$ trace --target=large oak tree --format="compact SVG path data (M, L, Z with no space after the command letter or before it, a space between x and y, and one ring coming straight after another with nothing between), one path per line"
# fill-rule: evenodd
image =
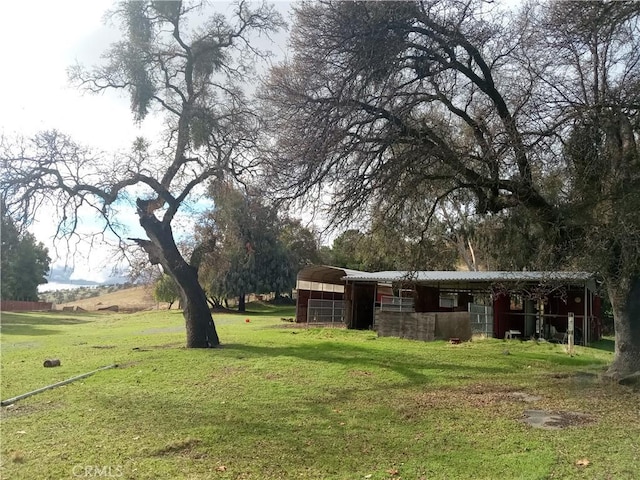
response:
M122 32L122 38L105 52L103 64L91 68L73 67L70 72L71 80L81 89L98 94L108 91L122 91L129 95L135 120L141 121L151 113L164 117L166 129L159 149L142 139L137 141L130 155L111 158L88 151L58 132L45 132L28 141L16 142L3 141L2 190L12 211L21 210L25 219L33 218L44 197L56 205L61 220L59 233L67 234L75 230L79 213L89 205L107 220L107 227L117 231L117 212L126 198L134 198L139 222L148 238L132 239L146 251L151 262L162 266L179 286L186 323L188 348L217 346L219 340L196 269L187 263L175 244L172 223L181 206L196 194L200 185L214 176L241 175L256 164L249 151L255 143L260 122L242 88L255 73L254 64L266 55L253 42L259 36L267 36L282 25L282 17L270 6L264 3L255 7L240 1L229 17L213 12L206 3L171 1L122 1L110 15Z
M475 213L490 218L511 210L527 215L540 246L535 262L537 267L590 269L601 275L614 308L616 336L615 358L610 371L617 376L640 370L640 156L638 151L640 94L640 5L636 2L547 2L524 6L518 14L504 11L491 1L336 2L323 0L298 4L291 36L292 58L272 71L265 95L271 109L272 131L277 140L272 153L271 187L285 199L305 196L328 201L335 220L343 220L365 212L382 211L390 219L439 218L456 214L446 208L451 198L468 198Z

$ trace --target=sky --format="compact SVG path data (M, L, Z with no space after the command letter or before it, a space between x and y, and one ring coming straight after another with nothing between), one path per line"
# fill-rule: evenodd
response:
M0 108L0 132L10 136L16 134L28 136L40 131L54 128L69 135L77 142L105 151L111 151L128 148L133 140L140 135L151 137L160 125L159 119L149 118L138 127L134 124L127 97L113 92L101 95L83 94L68 83L66 69L77 62L89 66L99 63L100 56L119 36L118 29L105 25L104 14L115 2L108 0L24 0L4 2L2 10L5 21L0 32L0 43L3 47L3 72L0 76L0 90L2 97ZM88 245L81 245L73 258L69 257L64 244L58 243L56 248L52 242L55 226L51 212L43 211L29 230L49 248L53 266L74 266L73 279L106 281L112 266L106 249L99 246L89 250ZM119 220L131 227L130 236L145 236L136 222L135 212L125 210ZM98 225L88 218L82 228L88 233ZM287 37L283 33L275 50L284 51ZM275 2L280 11L288 12L289 2ZM225 8L227 4L214 2L217 8Z
M6 22L0 33L3 49L5 73L0 80L3 94L3 100L0 124L6 132L31 133L51 128L55 128L73 135L83 142L102 148L125 146L137 133L131 121L126 98L115 95L92 96L82 94L67 83L67 68L77 61L86 64L93 64L99 60L100 55L117 36L117 31L104 25L102 19L104 12L112 5L112 1L98 0L64 0L53 2L42 0L28 0L21 2L7 2L3 7Z

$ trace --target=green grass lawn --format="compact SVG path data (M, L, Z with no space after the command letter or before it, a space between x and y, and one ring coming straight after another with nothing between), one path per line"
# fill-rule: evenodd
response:
M375 332L295 328L279 319L293 316L292 309L263 308L253 313L215 315L223 347L211 350L185 350L183 319L179 312L151 312L125 315L80 313L2 314L2 400L117 362L119 367L2 407L1 479L127 478L132 479L543 479L552 478L635 479L640 471L640 395L616 384L601 382L598 377L612 357L611 341L603 341L594 348L577 348L575 357L568 356L560 345L516 341L482 340L456 345L440 342L429 343L377 337ZM560 430L536 430L521 421L527 408L588 413L587 419ZM46 358L60 358L62 367L42 368ZM520 399L521 392L541 397L533 402Z

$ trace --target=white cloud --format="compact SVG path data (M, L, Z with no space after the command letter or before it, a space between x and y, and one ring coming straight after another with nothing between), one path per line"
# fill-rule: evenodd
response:
M2 109L0 113L0 128L8 133L18 132L27 135L43 130L55 128L71 135L76 141L106 150L127 148L133 139L142 132L157 131L157 121L151 121L147 129L140 130L133 124L127 98L112 91L100 96L84 94L69 84L66 70L77 61L88 66L98 63L102 52L119 37L116 29L103 25L103 13L114 4L110 0L62 0L56 2L42 1L8 2L3 7L3 18L14 20L5 22L0 33L0 41L4 46L3 59L6 70L0 79L0 89L4 93Z

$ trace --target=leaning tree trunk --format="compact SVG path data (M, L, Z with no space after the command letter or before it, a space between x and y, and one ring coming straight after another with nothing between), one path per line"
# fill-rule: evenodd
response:
M615 352L613 362L609 369L608 375L618 379L640 371L640 274L629 280L608 283L608 291L614 314L615 342Z
M150 240L138 239L132 239L146 251L152 264L161 264L166 274L170 275L179 287L186 327L187 341L187 348L205 348L217 346L220 342L204 292L198 281L197 270L186 262L178 250L173 237L171 226L158 220L152 212L147 213L144 207L144 202L138 201L138 214L140 218L140 223Z

